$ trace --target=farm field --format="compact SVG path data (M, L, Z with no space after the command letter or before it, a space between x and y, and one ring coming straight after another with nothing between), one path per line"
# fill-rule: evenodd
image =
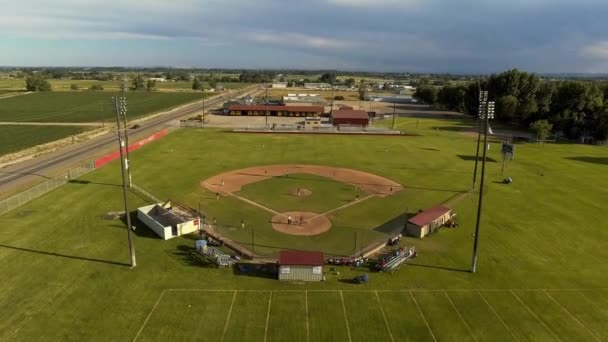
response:
M37 93L14 97L0 100L0 121L41 122L100 122L103 115L103 120L109 121L113 120L112 111L110 104L112 93L106 92L48 92L46 93ZM127 94L129 119L134 119L186 103L202 99L202 94L192 93L130 92Z
M75 92L71 88L72 83L79 86L80 90L87 90L93 85L101 85L104 87L104 91L118 91L120 88L120 80L106 81L86 80L52 79L48 81L51 83L53 91L62 91ZM156 82L157 91L201 92L192 90L192 81L177 81L175 82ZM25 91L25 79L0 79L0 92L5 91ZM226 82L228 83L217 82L227 89L240 89L249 86L249 83L238 83ZM209 88L209 84L205 82L205 86Z
M72 126L26 126L0 125L0 156L28 148L34 146L47 143L81 133L92 127Z
M0 283L0 303L11 310L0 310L0 340L34 340L42 336L47 340L103 340L302 341L550 341L554 340L599 341L608 339L608 272L606 242L608 234L601 224L608 185L605 147L559 144L517 144L515 160L506 167L506 174L515 180L510 186L500 184L500 162L488 162L478 269L476 275L469 272L477 199L475 193L450 202L460 222L459 229L444 229L424 239L404 238L401 244L416 247L419 256L393 273L375 273L366 268L336 267L340 275L326 271L327 281L316 283L280 282L264 274L248 274L203 266L192 257L195 235L164 241L136 221L135 242L138 266L130 270L124 222L103 219L105 213L122 209L119 166L115 162L0 217L0 272L6 280ZM304 248L314 245L328 251L352 251L351 240L331 232L334 228L383 235L376 228L387 220L448 200L470 187L476 139L458 131L475 125L473 121L420 119L416 130L415 119L397 119L397 127L417 132L421 136L375 137L238 134L207 130L179 130L132 153L133 181L162 199L173 199L195 208L200 204L204 212L226 227L237 227L242 218L249 220L245 230L234 230L247 244L255 226L256 250L272 243L277 247ZM352 168L386 177L406 186L404 191L376 202L369 200L337 212L331 231L314 237L268 235L268 213L229 197L217 198L199 185L202 180L224 172L251 166L300 163ZM129 193L130 210L147 203L147 199ZM351 284L353 275L370 274L370 284ZM488 156L499 161L497 143L492 143ZM254 196L266 196L263 190Z

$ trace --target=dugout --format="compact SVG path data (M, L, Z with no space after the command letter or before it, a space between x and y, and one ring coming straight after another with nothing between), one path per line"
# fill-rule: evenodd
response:
M322 252L298 251L280 251L278 262L279 269L278 276L278 280L307 281L319 281L323 280L323 274L324 256Z
M452 218L452 209L439 205L424 211L409 219L407 223L406 232L408 236L411 236L421 238L439 229Z

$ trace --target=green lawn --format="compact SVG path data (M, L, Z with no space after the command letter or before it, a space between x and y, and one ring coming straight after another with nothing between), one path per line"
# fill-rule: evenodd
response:
M74 135L81 133L92 127L62 126L24 126L0 125L0 156L6 154L11 153L38 145L50 142Z
M0 100L0 121L52 122L98 122L102 120L112 123L113 113L110 101L115 94L107 92L48 92L31 94L3 99ZM186 103L201 99L203 95L194 93L134 92L129 92L127 96L128 106L128 118L133 119Z
M605 247L608 231L602 225L608 188L606 147L559 144L516 144L516 158L505 170L515 181L507 186L500 183L500 162L487 164L487 192L484 199L477 274L469 273L477 200L474 194L454 203L461 228L441 231L422 240L405 238L403 244L418 249L418 257L392 274L371 273L368 285L353 285L348 280L369 270L360 268L338 267L340 275L328 274L325 282L305 284L281 282L264 276L237 274L231 270L204 267L191 257L195 236L162 241L138 222L134 240L138 264L133 270L128 267L128 245L123 222L102 219L105 213L122 209L120 173L116 162L83 177L87 182L71 183L0 217L0 340L24 341L102 340L202 340L276 341L280 340L317 341L407 340L412 341L456 340L501 341L607 340L608 251ZM220 133L216 131L180 130L132 154L133 181L164 199L174 199L196 208L200 201L202 208L229 229L245 217L256 230L256 245L277 240L262 231L270 215L230 197L218 200L200 187L200 181L227 170L278 163L312 163L360 169L396 180L408 189L392 197L370 200L338 212L329 231L381 234L384 220L439 203L470 187L475 139L452 130L469 124L461 121L421 120L417 132L422 136L408 137L297 136ZM340 238L280 240L293 246L353 251L352 240ZM146 203L132 192L129 196L131 210ZM500 161L497 144L492 143L488 156ZM398 120L398 127L414 127L409 119ZM241 234L244 242L250 241L248 228Z
M362 198L369 194L361 190L357 191L353 185L310 174L290 174L289 177L277 177L244 186L241 191L235 193L239 196L244 197L279 212L298 211L306 211L310 212L323 213L347 204L355 200L357 194ZM307 196L297 196L298 189L305 189L311 191L311 194Z

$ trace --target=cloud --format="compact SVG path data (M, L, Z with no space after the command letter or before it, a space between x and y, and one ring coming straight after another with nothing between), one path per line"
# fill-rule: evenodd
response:
M334 5L346 7L364 8L365 7L374 7L379 8L383 7L410 8L417 7L423 4L423 0L327 0L328 3Z
M318 36L314 36L295 32L256 32L243 35L246 41L247 40L258 43L282 46L300 47L316 49L342 49L356 47L357 43L352 41L334 38L330 38Z
M608 40L603 40L605 41L600 41L586 46L581 49L581 56L596 59L601 59L608 60Z

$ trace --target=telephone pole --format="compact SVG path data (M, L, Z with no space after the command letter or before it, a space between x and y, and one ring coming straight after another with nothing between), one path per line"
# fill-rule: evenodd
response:
M121 112L126 111L126 102L121 101L121 98L116 97L112 98L115 108L117 124L117 131L121 164L122 183L125 213L128 239L131 262L131 267L136 267L136 259L133 239L132 236L132 229L129 209L128 204L127 182L125 170L129 168L128 163L128 159L125 159L123 151L125 147L125 140L121 137L120 122L120 118Z
M484 134L483 157L482 161L480 185L476 224L474 238L472 264L471 273L476 273L478 246L480 224L483 200L483 196L487 150L487 146L489 125L489 120L494 118L494 101L487 101L487 91L482 94L480 94L480 121L484 121L484 129L483 127Z

